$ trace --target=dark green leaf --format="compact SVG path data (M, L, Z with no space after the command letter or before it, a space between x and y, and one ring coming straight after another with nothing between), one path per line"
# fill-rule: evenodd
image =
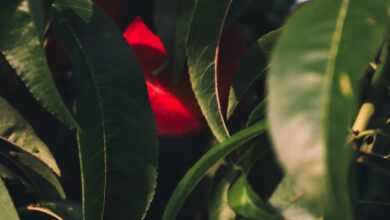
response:
M247 122L247 126L253 125L255 123L259 121L265 117L266 109L266 99L265 99L255 107L251 112L248 118Z
M212 148L204 155L195 164L187 173L179 183L169 201L164 212L163 216L163 220L174 220L176 217L185 200L191 192L204 176L209 169L219 161L233 151L237 149L255 137L259 135L265 131L266 125L264 122L260 122L235 134L230 138Z
M90 23L86 23L69 11L56 14L57 20L53 23L56 34L66 47L72 60L77 83L77 117L81 128L78 132L79 146L82 173L83 199L83 218L87 220L95 220L104 218L122 220L135 219L142 219L152 200L156 184L157 172L157 138L155 132L153 116L148 101L143 75L130 48L125 42L115 24L99 8L95 7Z
M45 33L46 21L46 14L47 4L48 4L46 0L28 0L29 5L31 13L31 15L33 18L35 26L39 36L40 41L43 42L44 37Z
M93 15L93 4L91 0L56 0L53 4L54 7L61 11L69 9L73 10L78 16L84 20L84 22L89 22Z
M217 139L220 142L227 138L229 134L220 109L217 102L215 83L215 64L216 50L220 40L227 13L231 4L231 0L219 0L215 2L211 2L208 0L198 0L196 3L191 25L188 42L187 49L188 62L190 78L194 92L203 114L205 117L211 130Z
M0 10L0 50L4 55L6 59L26 85L27 87L34 96L46 109L60 120L70 127L76 127L77 125L72 116L63 102L54 82L47 63L44 50L39 39L39 32L33 23L33 19L29 10L28 1L14 1L11 3L2 3Z
M65 193L59 180L46 165L41 162L41 161L30 155L22 152L18 152L10 151L11 156L22 165L21 167L24 173L28 178L32 185L36 191L36 197L44 199L65 199L66 197Z
M240 64L234 76L232 84L230 93L230 97L228 105L228 113L227 117L230 118L234 114L236 110L240 111L240 105L250 105L252 101L252 96L259 93L259 85L264 78L268 69L268 64L272 49L273 49L280 35L281 29L277 29L266 34L257 40L250 48L242 58L240 61Z
M19 220L19 218L17 212L15 208L12 200L10 196L7 188L5 184L1 178L0 179L0 219L5 220Z
M177 81L183 79L183 73L185 73L186 63L186 53L185 49L188 40L192 17L195 6L195 0L170 0L173 2L168 2L163 0L159 0L155 2L156 6L156 23L157 31L161 37L168 52L169 56L169 65L168 67L171 72L173 79Z
M49 167L44 163L38 159L34 156L26 152L21 150L21 148L14 145L5 140L0 139L0 155L7 163L3 164L12 171L21 182L25 185L28 190L32 192L34 196L40 199L52 199L56 200L63 199L66 197L63 189L57 177Z
M355 113L358 99L358 80L365 70L369 62L374 58L383 38L384 26L385 1L359 1L341 0L337 1L315 0L301 8L288 20L273 54L268 85L268 117L276 152L288 175L292 177L298 190L303 192L302 198L308 202L310 209L306 211L319 216L326 212L326 217L333 220L348 220L353 219L350 197L350 187L349 182L351 159L351 147L346 145L348 131Z
M31 155L40 160L53 170L57 175L61 174L60 170L52 154L49 149L43 141L37 136L32 128L22 117L4 98L0 97L0 138L12 144L19 149Z

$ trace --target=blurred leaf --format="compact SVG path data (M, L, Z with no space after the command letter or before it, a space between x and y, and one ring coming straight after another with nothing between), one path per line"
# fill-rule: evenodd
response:
M14 145L21 150L35 157L40 160L44 163L50 168L58 175L62 174L61 173L56 161L49 149L43 141L37 136L32 128L22 117L4 98L0 97L0 138Z
M285 219L298 220L323 220L323 216L316 216L312 214L314 213L309 212L310 208L309 204L308 204L302 199L303 193L297 190L295 186L294 182L292 178L288 176L285 176L275 191L270 199L272 206L278 209Z
M72 61L77 84L77 117L81 128L78 132L79 148L81 165L83 194L82 196L83 216L85 220L110 219L142 219L152 200L156 186L158 147L152 112L149 105L143 75L131 50L126 44L115 24L98 8L94 6L94 15L89 23L85 23L70 11L65 11L56 15L57 19L54 23L54 29L58 38L62 40Z
M310 205L306 207L311 214L321 216L326 210L326 217L333 220L348 220L353 219L350 197L350 186L349 182L351 159L351 147L346 145L346 140L349 128L355 112L358 99L358 81L380 46L384 32L384 1L377 1L373 2L341 0L337 1L316 0L299 9L289 20L285 26L273 54L268 85L268 116L276 153L287 174L292 177L297 189L303 193L303 198Z
M17 212L15 208L12 200L10 196L7 188L5 184L1 178L0 179L0 219L5 220L19 220L19 218Z
M45 53L40 41L39 32L33 23L33 19L29 10L27 1L16 1L5 0L0 8L0 50L4 55L6 59L26 85L29 90L34 96L46 109L60 120L70 127L76 127L77 125L72 116L63 102L54 82L46 60Z
M228 198L229 203L233 210L238 214L243 217L250 219L275 220L281 220L282 218L272 209L270 205L264 202L256 193L252 188L248 182L245 175L241 175L234 183L229 189Z
M231 4L231 0L219 0L215 2L211 2L208 0L197 0L196 3L189 36L187 48L187 53L190 79L194 92L203 114L207 121L210 128L217 140L221 142L229 136L229 134L220 109L218 107L215 84L215 63L216 51L225 21L227 13Z
M57 220L82 220L82 216L81 207L77 204L69 202L40 202L42 203L27 206L27 210L29 211L42 213L51 217Z
M244 129L221 143L212 148L197 161L192 168L189 169L187 173L182 179L179 183L169 201L164 212L163 216L163 220L174 220L176 217L185 200L191 192L196 186L204 176L209 169L219 161L235 150L242 146L249 141L264 132L266 128L265 122L260 122L248 128Z
M42 44L44 37L45 33L46 21L45 19L47 6L48 4L46 0L28 0L29 7L31 12L31 16L33 17L34 23L39 36L39 38Z
M91 0L55 0L53 4L53 5L57 10L61 11L69 9L73 10L78 16L84 20L84 22L88 22L92 19L93 13L93 4Z

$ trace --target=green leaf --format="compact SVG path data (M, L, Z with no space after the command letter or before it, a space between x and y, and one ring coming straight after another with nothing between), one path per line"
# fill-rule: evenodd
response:
M38 159L34 156L22 150L18 147L3 139L0 139L0 156L8 162L6 167L13 171L16 176L33 194L37 198L46 200L51 199L55 200L64 199L66 196L63 189L61 184L57 177L49 167L44 163Z
M41 43L43 42L45 33L46 25L46 14L47 4L48 6L47 0L28 0L29 8L30 6L31 16L33 17L34 23L40 39Z
M192 20L187 47L187 52L190 80L197 100L210 128L217 140L221 142L229 136L229 132L224 121L221 110L218 106L215 85L215 64L216 50L220 40L227 13L231 4L231 0L219 0L215 2L211 2L208 0L198 0L196 3Z
M70 11L57 13L54 28L57 37L62 40L72 61L77 84L77 98L76 102L77 116L81 128L78 132L79 150L81 165L83 191L82 196L83 219L87 220L108 219L142 219L152 200L156 186L157 172L158 146L154 123L154 118L149 105L143 74L131 49L125 42L115 24L99 8L94 7L93 18L89 23L85 23Z
M173 2L169 3L163 0L157 0L155 4L156 4L156 23L157 31L161 37L168 52L169 56L169 65L168 67L171 71L174 80L178 81L183 79L183 73L185 73L186 63L187 59L186 54L186 46L188 41L192 18L196 0L172 0ZM161 22L162 16L166 17Z
M310 212L318 216L326 211L326 217L333 220L348 220L353 219L350 197L350 187L349 182L351 159L351 147L346 144L349 128L355 113L358 99L358 82L366 67L373 58L382 41L384 32L384 25L385 1L358 1L342 0L336 1L316 0L299 9L287 22L273 54L268 82L268 116L276 153L287 174L293 178L298 190L303 192L303 199L309 203Z
M41 161L30 155L22 152L18 152L10 151L11 156L19 162L22 166L23 171L30 181L36 192L36 196L43 199L65 199L66 197L64 190L59 180L46 165L41 162Z
M257 97L261 86L266 74L268 71L268 65L271 53L278 39L282 29L277 29L262 36L255 42L241 59L239 66L234 76L230 92L230 97L228 105L228 114L227 116L229 119L236 114L240 112L241 108L247 108L247 105L251 105L253 101L257 101L257 99L252 97Z
M33 23L33 19L30 12L27 1L14 1L6 0L0 8L0 50L4 55L6 59L26 85L29 90L38 101L51 113L64 123L70 127L77 127L77 124L63 102L54 82L46 60L45 53L40 41L39 32Z
M19 149L33 156L41 161L47 165L54 172L58 175L62 174L61 173L56 161L49 149L43 141L37 136L32 128L22 117L4 98L0 97L0 138L12 144Z
M275 220L281 220L281 217L274 211L276 210L271 209L270 205L263 201L256 193L252 188L248 182L246 175L241 175L234 183L229 189L228 198L229 204L236 213L243 217L250 219Z
M224 175L215 185L211 190L212 194L209 200L209 204L208 213L209 220L236 220L236 214L230 205L228 201L228 193L232 183L237 175L237 170L231 167L230 166Z
M9 220L19 220L19 218L16 210L12 200L10 196L7 188L5 184L1 178L0 179L0 211L1 209L0 215L0 219Z
M27 210L31 212L37 212L50 216L54 219L59 220L82 220L82 218L81 207L77 204L69 202L64 202L60 201L62 202L41 202L37 204L27 206Z
M221 143L212 148L195 163L193 167L189 169L189 170L179 183L169 201L164 212L163 216L163 220L174 220L176 217L185 200L191 192L196 186L204 176L209 169L219 161L233 151L239 148L245 144L252 139L264 132L266 128L265 122L260 122L235 134Z
M91 0L55 0L54 4L53 2L53 7L57 8L56 9L61 11L69 9L73 10L78 16L84 20L84 22L88 22L92 19L93 13L93 4Z

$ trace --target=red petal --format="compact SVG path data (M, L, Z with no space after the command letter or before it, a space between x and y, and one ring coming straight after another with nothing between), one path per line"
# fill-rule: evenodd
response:
M146 78L152 76L152 72L154 71L163 65L167 58L167 53L162 42L159 37L150 30L143 21L140 17L136 17L130 24L126 29L123 35L127 42L133 49L145 74Z
M152 72L161 67L167 59L167 53L159 37L149 29L140 17L136 17L133 21L127 28L123 34L127 42L133 49L145 75L149 99L156 120L158 135L163 136L181 136L191 134L200 130L203 126L203 122L194 111L191 103L196 102L192 96L188 96L193 100L181 100L165 86L161 83L161 79L153 76ZM191 92L189 85L187 89Z

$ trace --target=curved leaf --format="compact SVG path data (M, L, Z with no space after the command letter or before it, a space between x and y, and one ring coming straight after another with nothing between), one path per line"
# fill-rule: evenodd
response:
M219 0L211 3L209 0L198 0L196 3L192 20L187 47L187 53L190 79L194 92L204 116L217 140L221 142L229 136L229 133L217 103L215 75L215 63L216 51L228 11L231 4L231 0Z
M237 170L234 170L234 168L227 168L229 169L226 174L222 178L222 179L218 181L211 191L212 193L209 203L208 213L209 220L236 220L236 214L230 205L228 201L228 193L231 186L232 182L237 174Z
M264 132L266 128L265 122L260 122L235 134L231 137L225 141L217 145L210 150L198 160L182 179L179 183L169 201L164 212L163 216L163 220L174 220L176 217L185 200L191 192L204 176L208 170L220 160L252 139Z
M27 206L26 209L31 212L37 212L50 216L54 219L59 220L82 220L82 218L81 207L77 204L72 203L68 202L40 202L42 203Z
M26 86L33 95L46 109L69 127L77 127L77 124L74 120L71 114L63 102L54 82L46 60L45 53L40 41L39 31L33 23L33 19L30 12L27 1L12 1L6 0L0 8L0 50L4 55L6 59L26 85Z
M249 219L253 219L276 220L281 220L281 217L276 214L275 210L271 210L270 205L266 204L254 191L248 182L247 183L246 175L241 175L234 183L229 190L228 196L228 200L230 205L235 212L241 216Z
M309 211L317 215L327 212L327 218L334 220L352 220L352 209L350 199L349 175L351 160L351 149L346 143L349 127L356 110L358 98L358 80L365 70L367 65L374 56L382 41L384 30L384 0L375 2L342 0L336 1L316 0L300 8L289 20L284 28L278 44L273 53L268 84L269 97L268 116L276 152L288 175L294 179L297 189L303 191L303 199L309 202Z
M1 178L0 179L0 211L1 209L0 215L0 219L9 220L19 220L19 218L16 210L12 200L10 196L7 188L5 184Z
M54 27L56 34L66 47L71 58L73 64L77 85L77 96L76 105L77 117L81 128L78 132L79 150L81 165L83 190L82 195L83 218L87 220L108 219L126 220L131 219L142 219L152 200L156 186L157 172L157 139L154 124L154 118L149 105L143 75L131 50L126 44L115 24L98 8L94 6L93 15L89 23L85 23L70 11L65 11L57 13Z
M4 98L0 97L0 138L14 145L21 150L35 157L40 160L44 163L50 168L58 175L62 174L61 173L56 161L49 149L43 141L37 136L32 128L22 117Z
M28 189L32 191L35 197L41 199L53 199L55 200L64 199L66 196L63 189L61 184L58 178L48 166L40 160L34 156L24 151L19 147L3 139L0 139L0 155L7 162L6 167L11 169L15 173L19 179Z

